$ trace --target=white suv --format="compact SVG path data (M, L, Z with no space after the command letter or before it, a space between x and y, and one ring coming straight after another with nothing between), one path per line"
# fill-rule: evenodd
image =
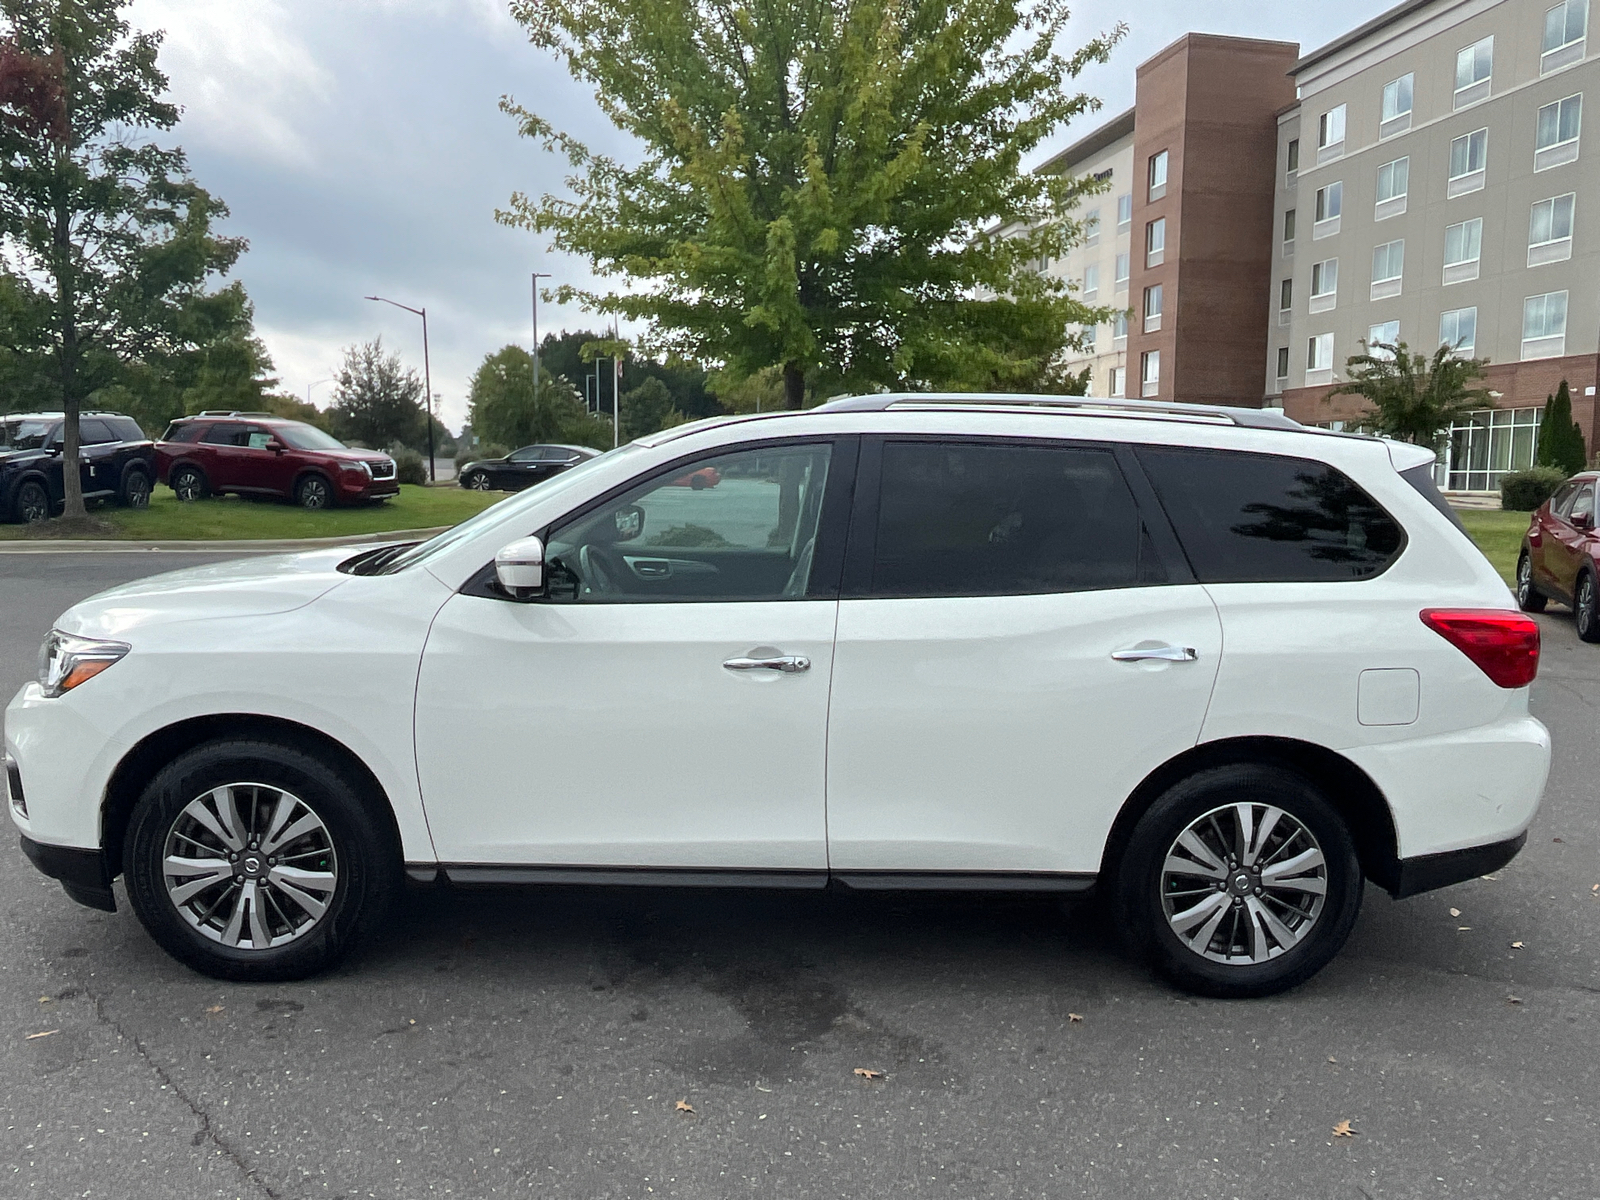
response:
M327 550L181 571L110 590L64 613L5 720L9 806L30 858L80 902L111 910L116 875L151 936L188 965L222 978L298 978L333 963L377 923L405 876L466 882L1102 891L1139 949L1181 986L1217 995L1264 995L1307 979L1349 935L1368 878L1398 897L1490 872L1518 852L1545 785L1549 735L1527 711L1539 634L1433 489L1430 453L1407 445L1305 429L1272 411L1054 398L887 395L840 400L810 412L720 419L674 428L594 459L419 545Z

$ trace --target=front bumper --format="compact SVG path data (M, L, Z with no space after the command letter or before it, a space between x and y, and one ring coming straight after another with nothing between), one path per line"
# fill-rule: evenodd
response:
M364 475L354 476L347 472L341 472L338 489L341 498L347 500L374 500L390 498L399 494L400 488L397 479L372 480Z
M25 835L20 835L21 851L42 873L61 882L68 896L84 906L115 913L116 905L109 871L103 851L38 843Z

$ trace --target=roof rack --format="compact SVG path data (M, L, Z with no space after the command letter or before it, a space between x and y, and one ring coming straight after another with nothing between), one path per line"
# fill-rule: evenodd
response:
M1224 423L1251 428L1302 430L1306 427L1277 410L1217 405L1073 396L989 393L887 393L837 398L810 412L881 412L901 409L917 411L986 408L1068 413L1076 415Z
M191 414L191 416L204 417L238 417L261 418L274 418L278 415L270 412L234 410L204 410L197 414Z

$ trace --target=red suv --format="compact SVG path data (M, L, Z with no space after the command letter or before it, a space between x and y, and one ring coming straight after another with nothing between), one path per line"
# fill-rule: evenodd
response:
M155 448L157 476L185 502L225 493L287 497L306 509L322 509L336 504L381 500L399 494L395 460L380 452L349 448L327 433L309 424L262 413L210 411L173 421Z
M1578 634L1584 641L1600 642L1600 592L1596 581L1600 574L1600 535L1596 529L1596 496L1600 473L1586 472L1572 477L1533 513L1517 563L1516 596L1520 607L1529 612L1542 612L1549 597L1572 606Z

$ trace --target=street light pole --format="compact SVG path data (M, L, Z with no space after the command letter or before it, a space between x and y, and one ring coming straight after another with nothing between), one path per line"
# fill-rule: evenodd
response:
M315 388L331 382L336 382L335 378L327 378L307 385L307 403L308 407L312 406L312 393Z
M376 295L364 297L370 301L382 302L420 316L422 323L425 366L425 387L429 460L429 483L435 482L433 419L431 376L426 308L414 308Z
M538 279L551 277L549 273L531 272L532 288L533 374L533 398L535 417L537 413L537 399L540 367L539 360L538 313Z

